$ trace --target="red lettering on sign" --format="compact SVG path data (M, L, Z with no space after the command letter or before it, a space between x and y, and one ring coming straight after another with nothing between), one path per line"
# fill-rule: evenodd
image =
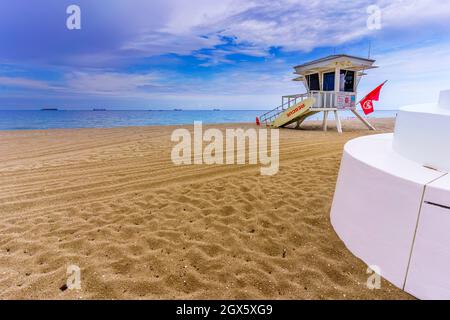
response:
M301 104L301 105L292 110L287 113L287 117L289 117L294 114L301 110L305 107L305 104Z

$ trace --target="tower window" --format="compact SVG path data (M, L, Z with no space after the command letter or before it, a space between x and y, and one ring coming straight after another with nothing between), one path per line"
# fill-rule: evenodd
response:
M340 72L340 91L348 92L352 92L354 91L355 77L355 73L354 71L342 70Z
M318 73L314 73L316 74L306 75L306 80L310 91L318 91L320 90L319 75Z
M324 73L323 76L323 91L334 91L335 89L335 72L330 72L328 73Z

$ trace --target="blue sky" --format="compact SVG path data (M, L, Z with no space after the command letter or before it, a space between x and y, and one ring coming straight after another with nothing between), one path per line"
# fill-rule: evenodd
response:
M371 71L360 83L360 95L365 94L384 80L390 80L383 90L378 107L389 109L408 104L435 101L440 90L450 89L450 2L434 0L364 0L360 1L330 0L326 1L310 0L220 0L57 0L0 0L0 109L38 109L44 107L58 107L64 109L90 109L95 106L116 109L171 109L175 108L196 109L216 108L229 109L268 109L279 105L282 95L303 92L305 88L291 80L294 65L330 54L339 53L367 56L369 43L372 47L371 54L381 68ZM66 8L73 3L81 8L81 30L68 30L66 26ZM367 29L367 8L376 4L381 10L381 30Z

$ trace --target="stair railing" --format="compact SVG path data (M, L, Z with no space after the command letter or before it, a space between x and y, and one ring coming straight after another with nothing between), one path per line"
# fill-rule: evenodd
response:
M281 113L309 97L309 93L305 93L303 94L299 94L283 96L282 99L282 104L279 106L265 113L259 117L261 123L269 124L278 117Z

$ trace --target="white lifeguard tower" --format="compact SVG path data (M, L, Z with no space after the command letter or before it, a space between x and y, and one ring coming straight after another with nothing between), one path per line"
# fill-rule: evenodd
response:
M348 110L352 112L371 130L376 129L356 111L357 91L358 85L366 70L376 68L374 65L375 60L342 54L330 56L302 64L294 67L295 73L299 76L292 80L303 82L307 92L302 94L287 95L282 97L282 104L278 107L260 116L261 123L276 127L283 127L296 122L296 128L299 128L302 122L308 117L319 112L323 112L323 130L327 131L327 125L329 112L334 112L337 130L341 134L342 128L339 115L339 111Z

